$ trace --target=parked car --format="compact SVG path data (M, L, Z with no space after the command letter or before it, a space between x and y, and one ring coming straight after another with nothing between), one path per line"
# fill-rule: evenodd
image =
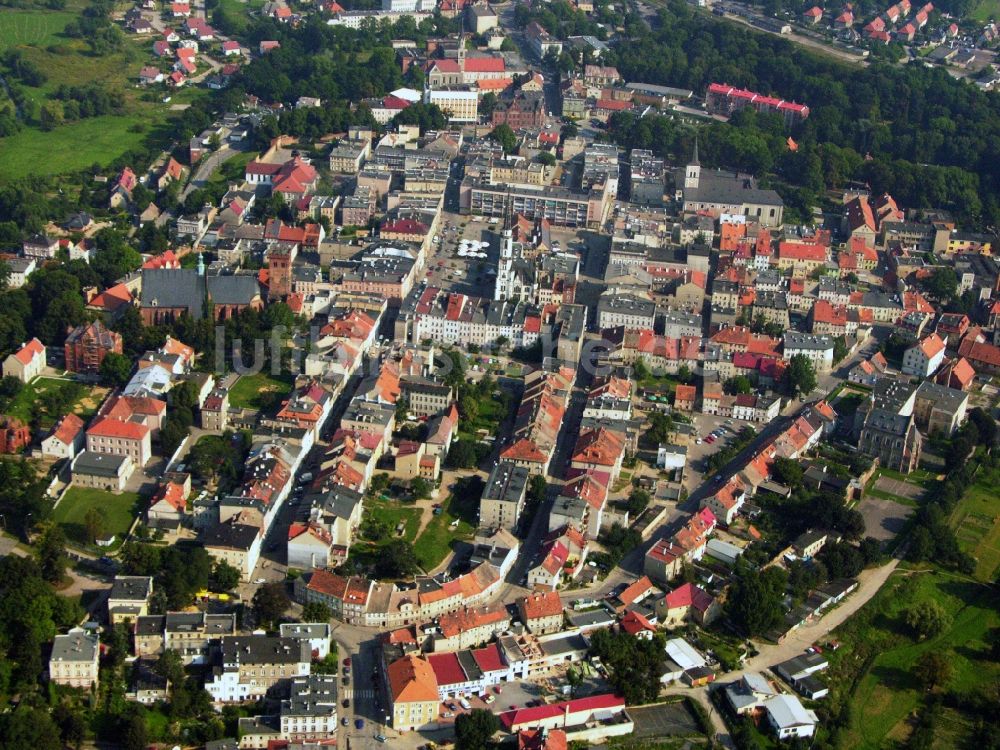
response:
M347 727L349 724L349 720L346 716L342 718L341 722L342 726Z
M356 728L356 729L360 730L364 728L364 723L363 719L359 718L357 718L354 723Z
M384 735L380 734L376 734L374 738L377 742L384 743L388 740L387 739Z

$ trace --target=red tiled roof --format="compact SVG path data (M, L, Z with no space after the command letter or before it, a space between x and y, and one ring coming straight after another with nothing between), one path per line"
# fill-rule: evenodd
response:
M151 500L151 505L164 501L179 511L183 512L186 507L186 503L183 484L169 481L161 485Z
M68 445L72 443L84 426L84 422L77 415L70 413L61 418L54 427L51 436L56 438L64 444Z
M604 694L570 701L502 712L499 717L502 725L508 729L516 726L536 724L546 719L551 719L565 715L588 711L596 711L604 709L619 709L624 708L625 700L612 694Z
M498 648L497 644L494 643L480 649L473 650L472 654L479 668L484 672L499 671L504 669L504 663Z
M464 68L464 72L475 73L500 73L505 71L505 65L503 57L474 57L465 59Z
M554 591L531 594L520 600L521 608L526 619L531 620L547 617L552 617L562 613L563 607L558 592Z
M467 678L456 653L451 652L447 653L436 653L428 654L426 658L432 668L438 686L458 684L466 682Z
M691 583L685 583L665 596L664 602L667 609L671 609L681 607L693 607L697 610L704 611L711 605L714 600L712 596L707 592L699 587Z
M44 353L45 349L44 345L37 338L33 338L22 346L14 355L22 364L27 365L31 363L38 355Z
M629 634L634 636L643 631L656 631L656 627L646 618L637 612L633 610L626 613L620 622L622 629Z
M131 440L142 440L149 432L149 428L140 423L127 421L111 417L98 417L87 431L88 435L119 438Z

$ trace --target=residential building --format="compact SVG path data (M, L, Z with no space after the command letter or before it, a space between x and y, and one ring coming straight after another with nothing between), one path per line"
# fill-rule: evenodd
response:
M438 685L434 670L426 659L410 654L389 664L386 670L389 696L392 704L391 716L393 728L400 732L426 730L437 728L439 701Z
M786 331L783 344L783 352L786 360L790 360L793 356L802 355L808 359L817 373L829 372L833 366L833 359L834 339L830 336L825 335L809 334L792 331Z
M280 683L298 677L308 676L310 672L311 651L308 643L292 638L261 635L223 636L214 668L205 681L205 688L215 703L237 703L251 701L265 697L271 689Z
M563 607L558 592L554 591L548 591L528 595L517 600L518 613L527 630L534 635L541 635L558 632L563 629Z
M516 528L524 505L530 470L506 460L500 460L491 471L480 501L479 522L483 528L500 528L512 531Z
M61 459L72 459L84 448L85 440L84 421L74 413L69 413L57 421L49 435L41 441L41 455Z
M91 453L130 457L136 467L143 467L152 456L151 445L152 430L145 424L112 416L102 416L98 415L86 432L86 451Z
M40 374L46 365L46 348L37 338L33 338L3 360L2 373L4 377L15 377L23 383L28 383Z
M98 635L85 632L82 628L73 628L67 634L55 636L48 666L48 674L50 682L69 687L89 689L98 685L98 666L100 647Z
M106 602L109 620L112 625L128 622L134 622L139 617L147 614L149 602L153 592L153 580L151 576L116 576L114 580Z
M712 114L730 115L739 110L748 107L752 108L759 112L776 113L784 117L786 125L791 126L808 118L810 110L808 106L719 83L710 83L706 93L706 111Z
M762 704L768 724L774 729L780 741L799 737L806 738L814 735L818 721L815 713L804 708L796 696L781 694L768 699Z
M122 354L122 335L107 328L102 321L97 320L79 326L69 333L64 343L65 366L68 371L86 374L97 374L104 357L110 352Z
M941 365L945 356L945 343L936 332L928 335L909 348L904 351L901 370L905 374L913 377L926 378L933 374Z
M77 454L72 463L71 473L73 485L95 488L117 493L123 491L128 480L136 468L136 464L130 455L115 455L86 450Z
M924 381L917 387L913 413L916 423L926 434L940 433L946 436L952 436L965 420L967 407L969 402L969 393L928 381Z

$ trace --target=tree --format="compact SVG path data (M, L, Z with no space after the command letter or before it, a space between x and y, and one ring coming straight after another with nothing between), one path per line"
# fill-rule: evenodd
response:
M474 468L477 464L477 457L473 441L461 438L452 444L447 454L446 463L449 468Z
M924 288L933 296L940 301L946 301L955 297L958 290L958 278L953 268L949 267L938 267L931 274L923 283Z
M132 362L124 355L113 352L107 352L101 362L99 369L99 377L102 385L113 388L125 386L129 381L132 368Z
M928 651L921 656L914 667L914 673L924 686L927 691L932 691L944 685L951 679L953 672L951 663L946 656L937 651Z
M834 364L838 363L846 357L848 353L848 349L845 337L843 336L839 336L834 339L833 358Z
M87 509L84 519L84 526L88 541L94 543L105 534L107 526L107 515L103 508L93 506Z
M328 606L320 602L313 601L305 604L302 611L302 622L327 622L331 620L332 614Z
M23 750L27 748L34 750L63 750L59 730L47 711L24 703L11 713L0 716L0 750Z
M509 125L502 123L494 128L489 134L489 137L500 144L505 154L509 154L515 151L518 144L518 140L516 135Z
M572 698L583 683L583 675L576 668L571 667L567 669L566 675L566 679L571 689L570 696Z
M36 547L36 552L41 570L42 578L51 583L60 583L63 577L68 560L66 554L66 538L61 526L55 523L47 523L39 537Z
M427 480L422 477L416 477L410 481L410 490L417 499L424 499L430 497L432 486Z
M135 712L126 722L121 734L121 742L125 750L146 750L148 743L148 734L145 722L142 716Z
M455 743L456 750L491 750L494 746L492 738L500 728L499 719L492 711L481 709L474 709L467 713L460 714L455 721Z
M375 566L376 574L382 578L401 578L410 576L420 569L412 545L401 539L396 539L386 544L382 549Z
M656 700L659 694L664 662L666 658L663 635L657 634L650 640L638 639L623 631L602 630L595 631L591 639L591 653L600 658L608 669L612 686L618 691L629 705L648 703Z
M273 625L280 619L289 606L290 602L283 582L277 581L264 584L255 592L252 601L254 611L259 622Z
M794 489L801 487L804 474L804 470L796 460L780 457L776 457L772 468L772 472L776 480L788 487Z
M644 490L637 488L632 490L628 498L627 507L629 512L632 517L636 517L642 513L648 506L651 500L650 494Z
M547 151L543 151L538 154L536 158L539 163L545 166L554 166L557 162L555 155Z
M779 624L784 613L782 601L787 581L787 574L783 569L772 566L760 572L741 566L737 570L735 580L731 585L725 606L726 613L738 630L748 636L759 636Z
M725 381L724 386L725 392L731 395L740 394L749 394L753 388L753 384L747 376L743 375L739 375L730 378Z
M175 691L182 687L185 678L185 674L183 661L179 653L173 649L166 649L154 664L153 669L157 674L165 678L170 682L172 691Z
M210 580L213 590L220 592L226 592L235 589L239 584L241 574L239 570L225 561L218 561L214 564Z
M674 427L674 421L670 416L661 412L652 412L648 417L649 426L645 433L647 438L651 443L658 444L668 442Z
M545 499L547 493L548 485L544 477L539 474L534 474L529 478L527 493L527 497L530 502L539 503Z
M920 641L939 635L951 626L952 618L942 606L935 601L929 600L912 605L904 611L904 621L914 632Z
M796 354L791 357L786 373L786 386L789 393L793 398L801 395L806 396L817 388L817 380L814 368L808 357L803 354Z
M864 567L864 559L859 551L851 544L844 542L827 543L819 554L819 558L825 565L831 578L852 578L858 575Z
M52 718L57 726L63 742L69 747L78 750L82 745L86 737L87 725L83 715L79 709L67 702L61 702L52 710Z

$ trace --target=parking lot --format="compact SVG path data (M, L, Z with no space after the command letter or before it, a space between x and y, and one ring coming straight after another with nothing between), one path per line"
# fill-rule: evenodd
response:
M629 713L633 717L635 725L634 736L639 738L652 737L685 736L702 734L699 723L685 702L678 702L629 709Z
M541 701L541 692L535 684L526 682L508 682L489 689L487 695L493 697L493 702L488 704L478 696L472 696L465 698L469 704L469 709L464 709L457 698L448 699L439 706L439 724L452 724L457 716L475 709L487 709L497 714L515 708L525 708L530 702ZM496 692L499 687L500 693Z
M904 528L908 518L915 510L891 500L876 497L868 496L858 504L857 509L864 518L866 535L881 541L886 541L891 539Z

